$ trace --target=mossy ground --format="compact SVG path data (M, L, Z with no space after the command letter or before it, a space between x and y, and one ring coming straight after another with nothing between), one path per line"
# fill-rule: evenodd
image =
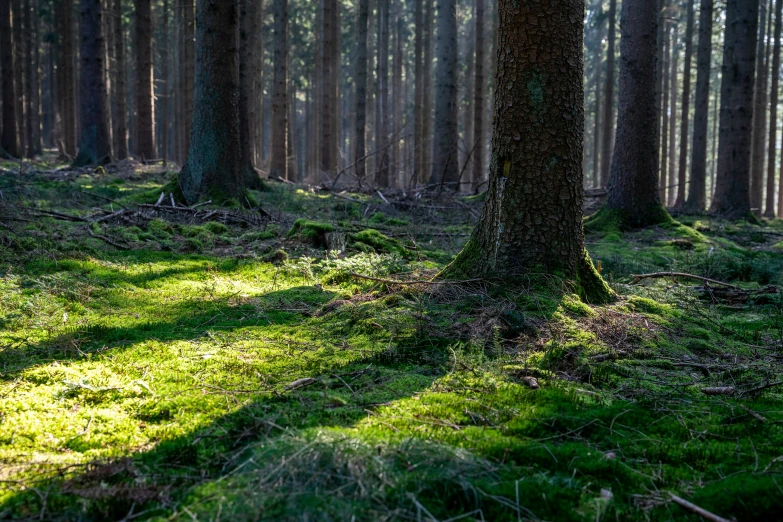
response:
M672 269L734 282L748 288L782 282L781 222L764 227L680 216L680 225L588 234L588 253L620 299L604 307L587 304L573 294L573 283L539 275L515 286L385 285L352 278L354 272L387 279L428 279L444 267L465 242L473 220L462 204L395 208L360 194L336 196L271 184L268 191L254 194L275 220L264 229L242 229L216 222L194 224L153 221L140 227L99 224L97 233L133 246L124 253L81 231L85 226L40 217L30 222L4 221L16 231L0 230L0 518L58 520L449 520L699 520L668 501L670 491L722 516L745 520L779 520L783 493L783 386L740 396L707 396L699 389L726 385L745 391L782 378L783 304L779 299L741 307L706 304L695 297L690 282L655 281L631 287L631 274ZM24 177L0 174L0 187L19 204L82 215L114 204L89 196L95 193L126 204L157 199L167 176L111 173L76 175L58 179L25 171ZM298 218L328 225L349 238L345 252L329 252L296 233L286 237ZM528 388L525 378L537 377L542 389Z

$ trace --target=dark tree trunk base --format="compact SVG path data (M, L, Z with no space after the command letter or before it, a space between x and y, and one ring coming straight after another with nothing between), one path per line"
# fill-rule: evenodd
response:
M638 209L633 212L628 212L603 206L598 212L587 218L584 225L586 231L590 232L611 231L624 231L658 225L672 224L674 221L665 208L661 204L652 205L647 209Z

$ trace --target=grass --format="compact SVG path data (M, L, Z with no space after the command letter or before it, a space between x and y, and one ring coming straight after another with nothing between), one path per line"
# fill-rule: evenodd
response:
M396 279L426 279L441 269L463 244L472 223L460 204L424 219L433 210L421 207L399 210L357 193L348 196L361 203L277 185L255 197L276 219L264 229L244 229L219 223L100 224L99 234L134 246L123 252L83 232L83 225L40 217L0 233L0 518L59 520L452 520L700 520L669 501L669 491L719 515L744 520L779 519L783 484L783 387L732 396L705 396L702 387L733 386L741 392L781 379L783 305L778 296L767 304L738 307L700 302L686 282L653 281L643 286L629 286L632 273L673 269L732 281L746 288L781 283L780 222L762 228L698 218L680 218L680 225L588 235L588 250L621 299L609 306L589 306L570 293L568 284L541 273L515 287L391 286L353 279L351 272ZM140 179L136 171L58 181L29 172L22 183L0 175L19 203L87 216L97 202L81 190L124 201L156 199L165 177ZM300 218L299 229L347 235L346 251L338 256L299 232L286 236ZM534 376L542 387L534 391L525 382Z

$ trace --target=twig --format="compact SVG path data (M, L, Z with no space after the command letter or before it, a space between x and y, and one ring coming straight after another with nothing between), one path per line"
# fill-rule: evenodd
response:
M87 232L91 237L99 239L103 241L112 246L121 250L130 250L130 247L122 245L113 241L107 237L99 234L95 234L89 227L86 227Z
M110 203L116 204L122 208L127 210L127 207L118 201L112 199L98 194L93 193L83 190L79 191L86 195L87 195L106 201Z
M741 288L733 285L716 280L686 273L676 272L658 272L656 273L633 275L631 276L634 284L644 279L653 278L678 277L697 280L737 290L741 290Z
M767 420L767 419L758 413L750 409L743 405L739 406L746 411L749 415L763 423L768 421Z
M783 381L778 381L776 382L770 383L765 385L742 392L742 395L745 395L758 392L763 390L781 385L783 385Z
M672 493L669 493L671 500L675 503L687 510L702 517L703 518L712 522L731 522L727 519L719 516L707 511L700 507Z

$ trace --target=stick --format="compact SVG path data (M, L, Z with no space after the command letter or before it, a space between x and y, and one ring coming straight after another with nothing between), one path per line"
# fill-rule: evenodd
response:
M741 288L733 285L712 279L690 274L678 272L658 272L648 274L632 275L633 283L636 283L644 279L653 278L678 277L697 280L737 290L741 290Z
M112 246L121 250L130 250L130 248L126 246L118 244L105 236L98 234L93 233L91 229L88 226L86 229L91 237L99 239L103 241Z
M671 500L680 506L689 511L700 516L706 520L713 522L732 522L727 519L714 514L706 510L671 493L669 493Z
M392 285L424 284L425 285L439 285L460 284L483 281L480 279L474 279L458 281L425 281L421 280L401 281L367 276L355 273L351 273L350 276L360 279Z
M117 201L107 197L89 192L84 190L81 190L80 192L87 195L112 203L116 204L122 208L127 210L127 207L121 203Z
M771 383L748 390L742 393L744 395L753 393L757 392L773 387L781 385L783 385L783 381L776 381L778 382Z

